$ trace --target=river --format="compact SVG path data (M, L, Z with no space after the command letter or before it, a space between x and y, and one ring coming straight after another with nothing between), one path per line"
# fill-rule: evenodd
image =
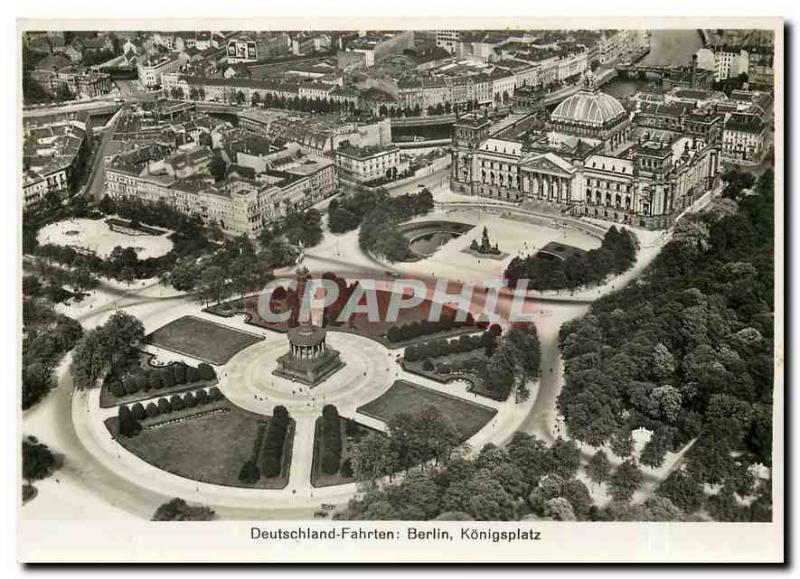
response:
M697 29L652 29L650 53L639 63L646 65L669 65L678 66L690 64L692 55L704 46L702 38ZM631 96L640 89L646 87L651 81L624 79L617 78L603 86L602 90L621 100Z

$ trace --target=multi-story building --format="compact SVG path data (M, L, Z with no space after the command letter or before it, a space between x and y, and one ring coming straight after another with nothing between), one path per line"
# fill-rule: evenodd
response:
M461 38L461 31L457 30L435 30L435 42L437 46L446 50L451 54L453 54L457 51Z
M94 97L107 93L111 88L111 80L109 74L81 68L72 65L71 61L63 56L57 54L45 57L37 63L36 67L30 74L32 79L38 82L42 88L51 94L55 94L61 87L66 87L72 94Z
M372 146L362 147L344 144L335 151L334 157L336 167L341 177L364 183L386 178L393 178L407 170L409 165L407 161L402 161L400 150L397 146L384 147Z
M605 30L599 42L597 48L597 58L601 64L611 63L620 59L627 54L635 50L637 43L639 31L628 29L622 29L620 30Z
M758 164L764 156L767 131L767 126L760 114L735 112L728 115L725 120L722 141L722 153L725 160L738 163L749 164Z
M86 119L81 118L60 119L42 124L25 126L23 145L23 206L27 208L35 206L49 194L54 194L63 197L69 194L72 184L72 177L80 163L84 162L88 148Z
M175 53L153 58L141 58L137 60L138 80L145 88L156 88L162 86L162 75L177 72L180 68L183 62L179 55Z
M320 154L328 153L338 149L341 144L346 142L354 146L387 146L391 144L391 122L388 118L373 122L349 122L343 123L336 117L316 116L261 109L251 109L239 113L239 124L242 129L271 141L280 140L298 143L305 151Z
M301 98L325 100L330 98L338 86L319 82L310 81L299 84L298 94Z
M227 61L231 64L247 62L257 62L286 55L290 52L291 41L287 33L259 33L255 34L247 34L227 40Z
M295 55L303 55L330 51L331 45L331 35L324 33L303 32L295 35L291 40L291 52Z
M284 83L266 79L255 79L232 77L217 77L213 78L176 73L162 75L162 87L167 94L171 94L174 88L179 88L185 99L227 103L236 103L240 101L244 104L253 103L253 96L257 94L263 103L267 96L286 99L299 98L299 83Z
M374 66L375 63L381 59L394 54L402 54L403 50L412 48L414 43L414 31L402 31L404 32L379 34L366 34L350 41L346 48L345 52L355 53L363 57L363 65L368 68Z
M643 130L639 138L632 141L633 127L623 107L610 95L587 89L563 101L550 115L545 134L526 128L533 126L517 120L522 131L517 133L497 127L487 118L476 115L463 116L454 126L451 172L451 189L469 194L520 202L528 200L579 215L587 215L653 229L667 227L680 212L700 196L717 184L720 163L719 138L701 136L703 131L713 134L714 124L695 126L695 136L669 131Z
M742 74L749 74L750 70L750 61L748 51L741 49L736 49L723 47L718 49L704 48L699 50L696 54L698 67L705 70L710 70L714 72L714 78L717 82L737 77Z
M185 160L186 164L181 163L182 173L169 169L176 155L167 148L156 145L148 145L130 151L118 154L106 160L106 191L113 198L132 197L151 203L162 202L186 214L197 215L207 223L217 225L228 234L255 237L269 224L295 211L300 211L332 195L336 191L337 181L333 161L320 156L304 154L299 148L292 148L289 155L279 159L272 159L260 172L243 165L230 165L226 177L216 182L204 165L210 152L201 153L193 149L189 155L180 152L177 157Z

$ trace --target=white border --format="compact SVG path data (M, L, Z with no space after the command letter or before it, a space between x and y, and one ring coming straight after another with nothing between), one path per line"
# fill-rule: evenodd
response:
M171 13L165 13L164 2L144 0L120 4L100 3L100 7L84 1L57 4L52 2L29 2L23 7L16 7L20 15L28 17L66 16L73 17L90 17L101 14L117 18L138 17L144 15L182 17L219 16L221 12L233 16L245 17L249 14L270 13L288 13L321 16L336 13L349 16L367 15L384 17L404 14L427 15L441 14L481 16L481 26L494 26L485 18L489 15L512 15L524 13L590 15L598 13L599 3L580 0L573 0L569 5L550 3L541 6L525 5L499 0L479 3L466 1L435 4L414 0L407 0L382 8L375 2L352 2L345 6L338 2L306 2L297 0L281 6L264 4L234 6L203 0L177 5L176 1L170 5ZM697 2L675 0L666 5L659 3L634 5L610 0L601 4L607 14L630 14L631 10L644 15L656 15L667 10L672 13L701 15L723 12L730 15L761 14L785 14L790 6L766 0L756 3L749 3L732 1L701 5ZM5 186L3 202L8 204L1 215L4 232L17 231L17 159L16 140L9 135L16 133L17 123L10 118L16 119L16 96L10 88L16 84L16 69L4 66L9 82L5 83L8 90L2 92L3 103L12 114L3 115L3 155ZM745 529L750 524L720 525L712 530L711 525L704 524L697 530L706 535L714 534L715 542L722 546L727 545L726 551L742 553L751 549L767 533L754 529L746 534ZM6 334L3 368L18 368L15 349L10 344L17 344L16 329L9 321L16 318L17 302L16 287L6 283L2 288L5 308ZM667 525L634 524L638 529L630 545L644 541L648 543L662 533L672 534ZM6 17L2 38L7 62L17 60L11 56L16 54L16 23ZM18 234L16 244L9 239L11 233L6 233L3 255L3 265L10 271L17 271ZM212 545L220 546L225 537L232 537L220 525L229 526L228 522L203 525L202 535L207 535ZM7 427L14 429L17 400L12 388L6 388ZM14 469L4 469L8 475L4 496L8 502L17 496L16 479ZM11 561L13 557L7 547L15 542L16 530L8 523L4 531L4 560ZM126 532L119 533L144 548L148 536L155 536L148 525L148 532L130 535ZM5 457L15 456L18 450L16 433L4 437L9 444ZM620 27L634 25L628 18L610 18L606 25ZM308 16L285 22L287 27L307 27ZM620 532L605 525L600 538L610 538ZM683 523L677 542L686 539L690 527ZM246 559L245 545L237 544L241 551L234 556L234 560ZM342 27L353 27L353 18L344 17ZM724 19L713 18L713 27L724 27ZM16 381L17 372L6 374L8 384ZM431 18L423 18L421 27L432 28ZM669 27L671 19L659 19L658 26ZM193 546L200 547L198 536L189 537ZM46 535L57 535L52 525L46 529ZM600 552L612 556L612 545ZM135 558L140 561L149 559L147 555L142 554ZM441 553L433 552L432 558L441 560ZM794 204L792 217L797 217L797 203ZM252 27L254 20L248 19L250 26L242 25L237 28ZM85 535L79 543L85 546L88 539ZM463 26L476 26L474 22L465 22ZM419 550L405 550L407 556ZM677 553L671 549L668 557L674 557ZM331 22L326 22L325 26L334 27ZM562 530L571 526L560 524ZM656 528L644 532L644 527ZM7 524L13 516L6 516ZM728 536L727 526L733 536ZM778 95L775 102L782 102ZM776 154L776 163L781 159ZM793 160L798 159L796 151Z

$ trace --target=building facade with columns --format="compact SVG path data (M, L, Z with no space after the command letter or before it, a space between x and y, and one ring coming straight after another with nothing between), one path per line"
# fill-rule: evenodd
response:
M551 114L544 134L533 131L510 137L507 131L493 132L493 122L483 116L473 115L460 119L454 126L451 172L451 189L462 193L520 203L527 202L556 211L569 211L572 215L594 217L652 229L667 228L680 212L703 194L717 185L720 166L720 144L717 131L705 135L636 129L624 109L612 96L587 90L563 101Z

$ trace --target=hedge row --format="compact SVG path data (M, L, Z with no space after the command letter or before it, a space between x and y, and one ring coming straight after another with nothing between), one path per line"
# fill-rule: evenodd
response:
M266 432L266 422L260 422L257 431L250 458L242 467L239 474L239 481L246 484L255 484L261 478L261 472L258 466L258 459L261 448Z
M463 335L454 340L438 339L410 346L405 349L404 358L406 362L412 362L445 356L451 354L468 352L479 349L485 349L488 357L493 352L498 336L490 329L479 335Z
M455 361L451 363L442 362L438 364L434 364L430 359L425 359L423 366L423 370L430 372L434 371L438 374L443 375L448 375L452 373L470 373L482 376L486 369L488 359L484 358L470 358L468 359Z
M276 406L271 419L269 422L260 457L260 467L261 475L268 478L272 478L280 475L282 467L284 449L290 420L288 410L283 406Z
M141 431L140 421L146 418L152 418L187 408L191 408L224 398L221 392L217 387L211 387L208 392L202 389L195 392L188 392L182 395L175 394L169 398L160 398L155 402L151 402L145 407L142 403L138 402L130 406L120 404L118 414L118 431L121 436L134 436Z
M321 460L321 468L324 473L331 475L338 472L341 464L342 444L340 419L337 408L333 405L329 404L324 406L322 414L322 422L321 435L322 439Z
M217 377L214 368L206 363L201 363L197 368L181 363L176 363L160 369L143 369L127 375L120 381L113 381L109 387L112 394L117 397L122 397L144 391L164 389L183 384L190 384L202 381L211 381Z
M465 322L459 322L455 321L454 316L443 315L442 319L437 321L430 321L426 319L409 323L401 326L394 326L389 329L386 336L389 341L394 343L405 341L419 337L453 329L465 326L471 326L475 324L473 316L468 313Z

